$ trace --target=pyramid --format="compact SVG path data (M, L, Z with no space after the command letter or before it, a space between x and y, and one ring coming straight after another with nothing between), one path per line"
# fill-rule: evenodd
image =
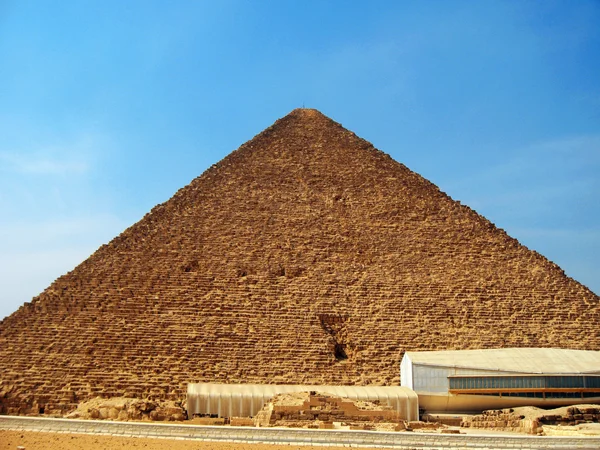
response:
M453 200L431 183L314 109L296 109L240 147L140 220L0 323L0 414L67 412L80 402L100 395L162 399L184 399L188 382L399 385L399 363L405 351L516 347L553 347L600 350L600 298L538 253L530 250L469 208Z

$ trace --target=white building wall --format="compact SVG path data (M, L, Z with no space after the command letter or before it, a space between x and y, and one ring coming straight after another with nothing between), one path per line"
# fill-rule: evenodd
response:
M440 393L440 394L448 392L448 377L452 368L437 366L413 365L413 390L417 392Z
M406 352L400 364L401 386L407 387L414 390L413 385L413 366L412 362Z
M439 366L411 364L412 370L412 386L407 386L418 393L422 392L440 394L448 394L449 386L449 382L448 377L454 375L510 375L512 372L506 372L449 367L445 366Z

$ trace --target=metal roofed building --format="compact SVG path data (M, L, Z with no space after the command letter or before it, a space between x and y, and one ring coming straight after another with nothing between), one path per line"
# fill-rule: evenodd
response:
M549 348L508 348L503 349L440 351L406 352L401 362L401 385L413 389L419 397L419 407L428 412L462 412L529 405L534 406L553 406L600 402L600 351L572 350Z
M277 394L316 391L354 400L377 401L390 405L398 412L401 418L408 420L418 420L419 416L418 398L414 391L408 388L399 386L341 386L319 385L293 385L249 384L189 383L187 391L187 411L190 418L194 415L212 415L220 417L254 417L267 402Z

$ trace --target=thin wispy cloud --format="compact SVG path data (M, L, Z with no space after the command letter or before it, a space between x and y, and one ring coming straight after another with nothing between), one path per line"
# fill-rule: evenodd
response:
M600 192L600 134L581 134L550 139L511 149L506 149L506 156L502 162L470 173L444 186L453 197L460 199L496 224L529 248L537 251L563 268L568 275L597 291L597 253L600 248L600 227L597 222L590 222L589 215L597 214Z
M45 217L64 216L89 212L89 205L97 205L105 190L96 190L97 182L104 166L112 154L114 148L107 134L81 126L82 130L64 130L60 133L44 130L36 134L36 128L30 123L19 123L12 127L17 130L4 141L0 143L0 223L17 222L27 219Z
M111 214L98 214L89 216L51 217L45 220L27 221L5 224L0 224L0 250L12 249L16 251L42 247L47 248L54 247L58 248L62 245L84 242L95 240L108 241L122 231L130 224ZM10 240L3 238L10 236Z
M41 175L54 175L81 174L86 172L91 168L87 161L63 159L59 157L54 159L48 155L38 153L34 154L25 154L2 152L0 155L0 162L4 167L4 171L11 171L24 174Z
M452 180L444 187L472 206L487 206L513 202L513 208L518 207L518 203L526 204L530 200L536 200L536 209L542 206L540 202L555 202L559 199L567 199L576 196L586 196L595 192L599 195L600 183L597 175L600 171L600 135L583 135L563 138L536 143L506 152L508 156L499 164L492 165L485 169L471 172L468 176L463 176Z
M553 140L541 142L533 144L529 147L524 149L525 151L530 150L536 154L567 155L571 157L576 157L579 162L600 164L600 134L585 134L587 135L570 136Z
M94 163L107 146L107 138L101 134L90 132L78 132L74 135L68 136L46 136L45 141L31 142L15 142L0 146L0 169L4 172L11 172L30 175L58 175L83 174L92 170Z
M478 181L484 181L488 182L509 177L519 176L523 174L528 175L535 173L546 173L549 168L555 168L561 171L585 169L600 166L600 135L583 135L560 138L553 140L534 143L525 147L511 150L506 152L509 156L500 164L493 165L486 169L474 172L467 178L462 178L452 184L457 186L466 185Z

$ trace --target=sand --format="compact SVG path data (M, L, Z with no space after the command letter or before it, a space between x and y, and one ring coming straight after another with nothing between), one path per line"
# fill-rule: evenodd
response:
M331 450L332 447L265 444L224 443L187 440L136 438L91 435L33 432L7 431L0 430L0 450L15 450L19 446L25 447L26 450L56 450L60 449L79 450L116 450L128 449L161 450L167 448L171 450L294 450Z

